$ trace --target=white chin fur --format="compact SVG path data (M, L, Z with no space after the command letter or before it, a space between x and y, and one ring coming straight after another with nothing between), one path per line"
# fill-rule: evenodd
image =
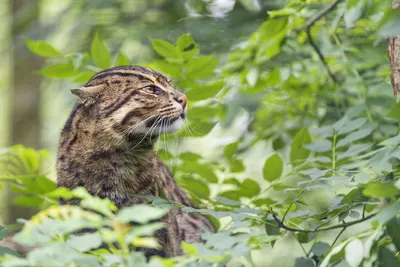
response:
M161 129L162 132L163 130L167 133L175 132L179 130L183 125L183 119L179 117L179 118L172 123L172 124L167 127L165 128L167 129ZM157 126L157 128L161 127L163 126Z
M176 120L171 124L166 127L164 123L164 126L162 123L151 130L151 135L161 135L165 133L170 133L178 131L183 125L183 119L179 117L177 120ZM148 134L150 135L149 131L150 129L146 127L140 127L134 131L136 132L134 133Z

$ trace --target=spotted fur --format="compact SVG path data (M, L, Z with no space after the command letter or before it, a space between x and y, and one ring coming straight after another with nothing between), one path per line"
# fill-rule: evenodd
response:
M173 132L180 127L185 117L186 111L186 96L174 89L163 75L150 69L136 66L124 66L109 69L96 74L83 87L71 91L78 97L78 101L73 110L62 131L57 159L57 185L72 189L81 186L86 188L91 194L104 198L109 198L119 207L127 206L144 201L132 195L135 194L148 194L157 195L160 187L168 199L191 207L195 207L185 193L177 184L168 169L161 161L153 150L153 144L161 130L160 125L165 126L166 131ZM181 254L180 242L184 241L189 243L201 241L201 230L215 231L214 227L207 218L200 215L193 215L183 214L179 208L171 211L164 219L167 225L167 229L156 234L164 250L156 254L169 257Z

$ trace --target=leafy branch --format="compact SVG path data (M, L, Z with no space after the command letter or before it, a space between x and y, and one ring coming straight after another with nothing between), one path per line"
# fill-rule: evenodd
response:
M307 230L295 228L290 227L285 224L283 220L280 220L271 207L269 209L274 219L278 224L279 227L289 231L295 232L314 233L324 231L341 228L346 229L346 228L351 226L368 220L374 217L378 213L374 213L367 216L358 220L353 221L351 222L339 224L327 227L322 228L318 228L318 227L313 230Z
M308 40L310 44L316 52L321 61L326 69L330 77L335 84L339 84L337 79L330 68L329 67L325 58L318 46L315 43L312 37L311 30L312 27L316 22L327 14L335 8L337 4L338 4L343 0L335 0L335 1L329 4L324 8L315 14L306 24L306 31L308 39Z

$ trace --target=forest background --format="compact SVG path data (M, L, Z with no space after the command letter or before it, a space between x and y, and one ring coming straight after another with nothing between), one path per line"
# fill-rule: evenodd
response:
M258 0L160 0L102 1L0 0L1 43L0 100L0 178L2 190L0 239L9 240L9 232L18 232L13 238L22 246L0 247L0 266L293 266L300 267L323 266L400 266L399 198L400 192L399 106L392 95L399 89L399 43L393 37L400 35L400 18L396 1L368 0L331 1L319 0L262 1ZM174 85L188 96L190 126L177 134L162 137L157 145L158 153L171 169L177 181L201 208L182 207L184 211L206 213L220 229L217 234L204 234L205 244L181 244L187 255L171 259L152 258L147 264L142 254L131 249L132 245L154 247L158 244L148 236L164 225L148 222L162 216L167 209L177 205L164 199L147 197L152 203L141 217L143 206L135 206L113 214L115 207L107 201L91 197L83 190L70 191L55 188L54 160L60 131L75 101L69 90L82 86L95 72L108 67L127 64L144 65L159 71L171 78ZM59 196L83 198L82 206L102 213L106 219L77 207L59 207L56 202ZM78 237L71 235L73 231L90 226L99 232ZM97 248L103 243L118 243L120 248L109 251ZM134 221L143 225L130 229L126 221ZM388 59L388 43L393 45L392 61ZM23 251L28 245L36 247L30 252ZM391 84L391 66L395 75Z

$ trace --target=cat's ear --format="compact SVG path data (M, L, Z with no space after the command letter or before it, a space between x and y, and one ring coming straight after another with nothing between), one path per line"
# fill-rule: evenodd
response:
M76 89L72 89L71 92L74 95L78 97L78 101L83 104L87 106L94 104L96 101L96 97L103 88L103 86L101 85L98 85L94 86L83 87Z

